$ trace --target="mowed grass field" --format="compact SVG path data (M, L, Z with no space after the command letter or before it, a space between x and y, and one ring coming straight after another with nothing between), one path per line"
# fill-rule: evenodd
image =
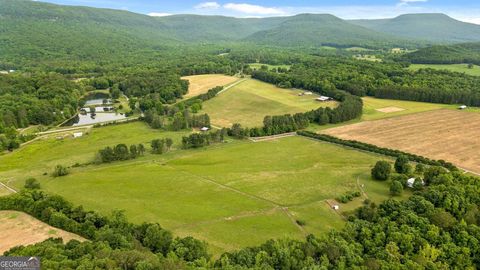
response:
M188 98L196 96L207 92L211 89L218 86L226 86L240 79L238 77L230 76L219 74L208 74L206 75L202 75L186 76L181 79L188 80L190 84L188 93L183 98Z
M5 153L0 156L0 181L4 182L12 179L11 184L18 188L22 186L25 179L29 177L41 177L45 173L50 174L55 166L59 164L66 166L71 166L77 163L86 163L92 161L97 151L107 146L113 146L120 143L124 143L128 145L142 143L148 148L149 144L152 139L171 138L175 141L177 145L181 142L181 137L189 133L188 131L174 132L163 132L158 130L152 129L143 122L133 122L125 124L94 128L87 134L80 138L73 139L71 136L62 140L57 140L55 135L34 142L11 153Z
M314 132L319 132L323 130L357 123L367 121L391 118L406 115L443 109L458 110L458 105L441 104L421 102L386 99L382 99L371 97L363 97L362 99L364 104L363 109L363 113L360 118L334 125L325 125L321 126L313 124L307 129ZM480 112L479 108L469 108L465 111L474 112Z
M262 66L267 66L269 70L275 69L277 68L290 69L291 65L274 65L259 63L249 63L251 64L247 64L253 69L256 70L260 70Z
M73 239L81 241L86 240L79 236L50 226L22 212L10 211L0 211L0 256L6 251L16 246L23 245L29 245L44 241L49 238L62 238L65 243Z
M408 68L411 70L418 71L416 70L428 68L440 70L448 70L448 71L464 73L470 75L476 76L480 76L480 66L474 65L473 68L468 68L468 64L413 64Z
M458 105L439 104L433 103L420 102L410 101L394 100L390 99L381 99L370 97L363 97L364 106L363 113L361 120L365 121L381 119L416 113L435 110L442 109L458 109Z
M251 127L262 126L264 117L268 115L281 115L289 113L292 114L316 109L322 106L328 106L333 107L337 105L336 101L322 103L315 100L316 95L297 96L304 91L300 90L283 89L267 83L252 79L248 79L221 93L218 96L203 103L203 111L210 116L212 124L216 126L228 127L235 123L239 123L244 126Z
M452 162L458 166L480 174L480 140L478 135L480 134L480 114L472 112L448 110L437 110L428 112L414 114L405 116L373 121L369 121L325 130L324 133L345 139L356 140L373 144L384 147L402 150L407 152L414 153L435 159L443 159Z
M269 239L285 237L299 239L310 233L318 234L343 226L344 219L325 204L325 199L332 199L348 191L358 190L358 183L364 184L369 196L381 200L388 198L388 183L370 180L370 168L382 157L300 137L291 137L276 140L260 142L240 141L235 140L202 149L174 151L164 155L147 155L143 158L130 161L101 165L73 168L70 175L58 178L33 174L39 179L44 190L61 195L76 204L108 214L115 209L124 209L131 222L140 223L144 221L157 222L177 235L184 236L190 235L208 241L212 253L217 254L226 251L259 244ZM4 166L2 174L9 174L20 180L14 183L23 184L24 178L31 176L30 165L34 168L45 166L45 162L37 155L37 160L31 159L13 168L11 173ZM2 161L11 164L21 152L4 156ZM77 158L75 152L71 149L62 154L67 161ZM305 227L297 226L296 220L306 221ZM46 149L39 146L31 145L24 149ZM356 206L360 204L359 200L351 203ZM44 141L47 147L52 142ZM102 135L90 134L94 137Z

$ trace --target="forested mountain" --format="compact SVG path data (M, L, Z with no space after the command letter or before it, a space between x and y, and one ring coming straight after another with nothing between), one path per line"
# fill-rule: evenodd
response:
M211 42L240 40L256 32L273 28L288 19L288 17L256 18L237 18L221 16L182 15L175 15L156 18L165 26L166 33L179 40L193 42Z
M456 21L445 15L434 14L405 15L389 20L357 21L349 22L331 15L321 14L305 14L289 17L255 18L237 18L218 16L178 15L163 17L153 17L125 11L84 7L64 6L24 0L0 0L0 47L2 51L0 62L0 69L19 68L27 64L35 64L49 61L56 66L72 66L77 60L81 66L88 62L97 67L113 61L129 65L133 62L152 61L178 51L171 49L194 44L213 44L214 49L231 48L234 44L238 47L245 45L296 47L316 47L327 45L339 47L360 46L375 48L396 47L417 47L426 41L449 42L471 40L480 40L480 26ZM195 46L195 50L199 50L200 46Z
M444 14L405 14L392 19L370 20L353 20L349 22L380 32L391 34L396 36L418 40L423 40L434 43L458 43L465 42L480 41L480 25L462 22L454 19Z
M74 59L78 57L84 60L108 57L112 55L127 51L132 51L167 43L170 39L158 30L161 24L148 16L124 11L83 7L71 7L21 0L0 0L0 43L3 61L17 62L22 58L37 59L54 58L58 57Z
M301 14L289 18L273 29L257 32L245 39L248 41L261 44L274 44L282 46L319 46L323 45L350 46L356 45L361 46L369 46L380 47L404 44L409 43L404 40L399 39L389 35L376 32L363 27L352 24L332 15L324 14Z
M424 48L414 52L405 55L401 58L412 63L427 64L451 64L468 63L480 65L480 42L475 43L468 43L455 45L443 46L433 46L428 48Z

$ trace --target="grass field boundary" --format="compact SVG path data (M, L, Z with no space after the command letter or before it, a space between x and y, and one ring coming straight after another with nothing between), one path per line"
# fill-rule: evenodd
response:
M2 186L9 191L13 193L17 193L18 192L14 189L1 182L0 183L1 187Z
M244 196L254 199L263 201L273 205L275 209L276 208L280 208L290 220L294 226L298 228L304 235L308 235L304 228L297 223L295 219L292 215L287 207L276 202L256 195L248 193L227 185L218 182L208 177L201 176L191 173L187 171L178 169L168 165L167 166L171 169L197 178L204 181L218 186L219 187L232 191Z
M217 96L226 91L246 81L247 79L248 81L248 78L244 78L244 79L239 80L230 85L226 87L222 90L215 95Z
M412 162L420 163L431 166L441 166L449 170L453 170L458 169L456 166L449 162L442 160L435 160L425 157L418 155L405 152L400 150L396 150L382 147L375 145L353 140L346 140L330 135L324 134L320 134L307 131L300 131L296 133L301 136L309 138L313 140L321 141L344 146L358 151L362 151L370 153L375 153L384 156L391 157L395 158L401 155L407 156L410 160Z
M297 133L295 132L289 132L291 133L286 133L275 135L260 137L249 137L249 141L250 140L253 142L259 142L272 140L279 139L287 137L297 136Z

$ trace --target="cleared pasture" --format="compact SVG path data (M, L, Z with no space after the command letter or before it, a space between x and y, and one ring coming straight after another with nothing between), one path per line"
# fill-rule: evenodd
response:
M375 121L370 121L329 129L322 132L345 139L356 140L381 146L405 151L421 155L435 159L443 159L452 162L456 165L474 172L480 173L480 141L478 135L480 132L480 114L470 112L450 110L438 110L434 111L421 113Z
M365 121L384 119L423 112L444 109L448 109L457 110L458 105L439 104L431 103L386 99L382 99L371 97L363 97L362 99L364 104L362 117L350 121L332 125L326 125L320 126L315 124L311 124L308 130L315 132L319 132L326 129L348 125ZM480 111L476 108L470 108L466 111Z
M268 70L276 69L277 68L290 69L291 65L274 65L259 63L249 63L251 64L247 64L253 69L256 70L260 70L262 66L267 66L268 68Z
M40 178L43 189L66 197L76 204L107 213L114 209L125 209L130 220L137 223L148 221L158 222L178 235L191 235L210 242L210 250L216 254L237 248L259 244L270 238L288 237L298 239L309 233L319 234L344 225L342 217L328 208L324 201L340 195L347 191L358 189L357 181L361 181L372 190L372 196L380 200L388 198L388 183L370 180L370 168L382 157L300 137L290 137L264 142L235 141L199 150L177 151L161 156L150 155L143 159L75 169L70 175L60 178ZM306 225L302 228L295 223L297 219L305 221Z
M71 166L77 163L86 163L92 161L97 151L107 146L112 146L119 143L132 144L144 144L147 148L152 139L172 138L177 146L180 143L183 136L189 133L188 131L172 132L165 132L158 130L152 129L143 122L134 122L91 129L89 133L80 138L74 138L70 136L60 140L54 135L36 141L11 153L0 154L0 181L12 178L11 185L21 189L25 179L29 177L42 177L44 173L51 173L56 165L61 164L67 166Z
M211 89L218 86L225 86L232 83L240 79L238 77L230 76L219 74L209 74L205 75L200 75L186 76L181 78L190 82L188 93L183 98L188 98L196 96L207 92Z
M217 126L228 127L235 123L239 123L249 127L261 126L266 115L281 115L289 113L292 114L329 106L333 108L337 104L335 101L322 103L315 100L318 95L310 95L298 96L305 91L299 90L285 89L279 88L273 85L256 80L248 79L237 85L218 95L218 96L203 103L203 112L208 113L211 119L212 124Z
M428 68L440 70L448 70L448 71L464 73L468 75L476 76L480 76L480 66L475 65L471 68L468 67L468 64L413 64L411 65L410 65L409 69L415 71Z
M27 214L15 211L0 211L0 255L6 251L16 246L33 244L44 241L49 238L62 238L65 243L73 239L81 241L84 241L85 239L75 234L73 234L51 226L38 220Z

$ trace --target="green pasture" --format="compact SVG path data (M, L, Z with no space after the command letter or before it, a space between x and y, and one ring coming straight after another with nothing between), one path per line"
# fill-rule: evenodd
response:
M261 126L266 115L281 115L289 113L291 114L316 109L322 106L336 106L336 102L328 102L322 103L315 100L318 95L312 95L298 96L305 91L299 90L285 89L279 88L273 85L256 80L249 79L221 93L216 97L205 102L202 111L209 114L213 125L229 127L236 122L249 127Z
M182 136L188 134L188 131L176 132L165 132L152 129L143 122L133 122L129 123L109 126L91 129L87 134L80 138L73 138L73 136L69 136L63 139L57 139L57 135L49 135L48 137L40 139L11 153L5 153L0 155L0 181L6 178L10 178L19 179L21 183L13 182L12 184L18 187L23 184L23 180L29 177L39 177L46 173L51 173L54 167L59 164L67 166L71 166L77 163L86 163L92 161L97 151L107 146L113 146L120 143L124 143L128 145L143 143L148 149L151 139L171 137L177 145L180 144Z
M314 124L310 125L309 130L314 132L330 128L356 123L363 121L377 120L411 114L435 110L442 109L458 109L458 105L441 104L421 102L386 99L382 99L371 97L363 97L362 99L364 104L361 118L352 120L350 121L332 125L325 125L321 126ZM393 112L383 112L379 110L392 107L400 109L399 111ZM471 111L480 112L480 110L476 108L470 108L465 111Z
M215 254L261 243L270 238L302 238L309 233L320 234L343 226L343 218L326 204L325 200L334 198L348 191L358 190L357 181L361 181L377 201L388 198L388 183L370 180L370 168L382 157L300 137L293 137L257 143L233 140L198 150L181 150L158 156L149 154L142 158L124 162L73 168L70 175L58 178L37 174L43 171L35 168L46 168L63 160L71 162L88 160L99 147L117 142L147 141L152 138L177 136L182 135L155 131L148 131L139 123L111 127L110 132L119 126L130 129L128 138L108 138L109 132L96 131L85 137L86 143L72 140L61 143L54 141L43 141L27 146L23 150L1 157L2 164L11 164L3 167L0 175L11 175L18 188L27 176L36 176L40 181L44 190L61 195L76 204L105 213L115 209L124 209L131 222L139 223L144 221L157 222L177 235L191 235L207 241L210 245L211 252ZM297 226L296 219L306 222L304 227ZM79 158L73 149L82 149ZM41 157L50 155L54 156L47 161ZM28 159L17 164L21 157Z
M422 69L428 68L440 70L448 70L448 71L464 73L470 75L476 76L480 76L480 66L474 65L473 68L469 68L467 64L414 64L410 65L409 69L415 71Z

